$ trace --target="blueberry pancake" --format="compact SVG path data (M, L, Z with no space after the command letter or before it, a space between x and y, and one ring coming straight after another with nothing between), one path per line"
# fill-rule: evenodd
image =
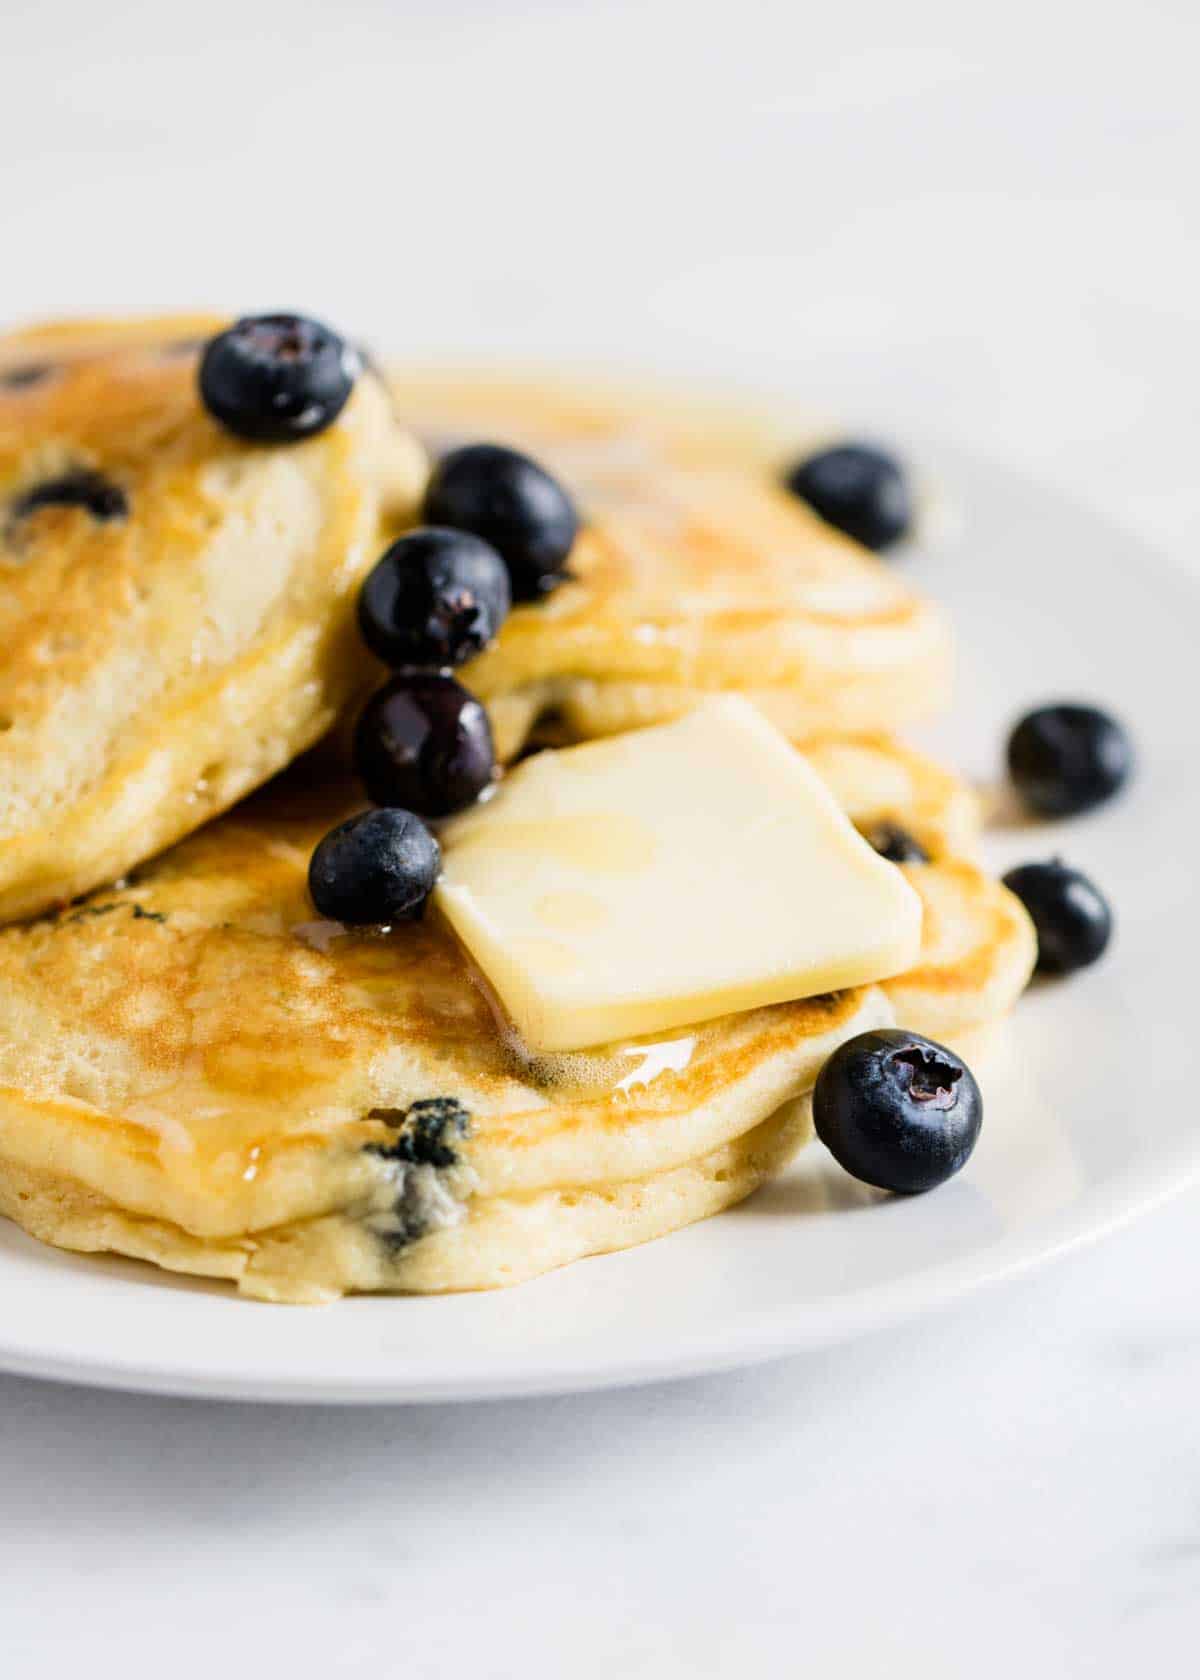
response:
M49 326L0 340L0 921L35 913L113 879L215 815L280 769L325 729L371 673L352 624L355 587L378 553L383 523L411 514L425 478L423 451L397 424L379 378L345 359L346 401L335 421L285 442L250 442L207 412L198 392L199 351L220 323L192 318Z
M878 849L894 853L929 909L917 969L880 986L761 1009L584 1053L524 1056L457 946L434 918L389 932L354 932L314 917L305 881L313 845L354 802L339 791L315 789L308 761L138 874L132 882L37 922L0 932L0 1207L29 1231L60 1246L141 1256L171 1269L236 1280L243 1294L310 1302L353 1290L435 1291L511 1284L584 1255L632 1246L730 1206L783 1166L809 1135L808 1093L831 1050L859 1032L898 1020L968 1043L1012 1007L1033 960L1027 917L1009 893L945 848L972 844L971 798L944 770L882 738L836 741L809 742L813 762Z
M565 1056L522 1057L457 945L432 917L387 933L354 931L314 918L305 878L314 843L348 807L335 791L311 791L306 764L140 871L130 883L0 935L0 1207L32 1233L66 1248L120 1251L181 1271L236 1279L244 1294L313 1302L351 1290L443 1290L511 1284L581 1255L630 1246L717 1211L746 1195L809 1135L805 1097L827 1055L846 1038L891 1019L885 996L874 987L732 1015L700 1027Z
M542 461L575 495L584 521L569 560L569 578L544 600L515 609L494 647L464 668L464 680L489 706L501 758L512 757L541 716L556 713L574 738L612 734L681 714L711 692L741 691L788 734L895 728L936 708L947 694L950 672L949 636L940 614L862 546L836 531L783 487L770 426L731 412L728 404L639 393L622 397L588 385L397 370L391 379L399 411L437 453L474 438L515 445Z

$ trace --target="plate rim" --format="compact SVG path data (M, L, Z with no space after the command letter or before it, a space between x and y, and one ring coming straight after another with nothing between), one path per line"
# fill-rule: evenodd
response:
M376 1380L335 1381L326 1374L283 1374L213 1366L198 1374L174 1361L148 1362L144 1355L106 1362L45 1353L0 1342L0 1371L17 1376L124 1393L235 1403L356 1406L456 1404L601 1392L720 1374L836 1346L902 1326L926 1313L946 1312L967 1297L1006 1284L1091 1247L1200 1183L1200 1154L1182 1144L1167 1157L1092 1192L1066 1212L1033 1223L970 1256L912 1272L893 1283L856 1290L839 1299L835 1317L824 1302L751 1314L734 1334L693 1335L663 1351L631 1355L602 1367L551 1361L399 1380L391 1370ZM379 1297L353 1297L324 1310L350 1311ZM229 1296L228 1305L235 1310L263 1310L263 1304Z

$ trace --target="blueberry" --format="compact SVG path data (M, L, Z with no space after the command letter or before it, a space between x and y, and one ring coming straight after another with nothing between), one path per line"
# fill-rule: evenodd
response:
M1081 704L1061 703L1038 708L1025 715L1012 730L1006 751L1011 777L1024 802L1039 815L1053 817L1077 814L1099 805L1119 791L1129 777L1134 758L1129 735L1113 716L1097 708Z
M385 924L419 918L440 870L440 847L422 820L406 809L376 809L352 817L328 833L315 848L309 868L309 889L314 905L321 915L350 925Z
M368 1146L377 1154L410 1164L448 1168L458 1163L459 1153L454 1144L471 1133L471 1114L456 1097L436 1097L417 1100L407 1108L372 1108L366 1117L381 1120L396 1132L395 1140L383 1145Z
M928 863L931 857L925 849L908 830L889 822L881 822L866 832L865 837L877 853L887 860L896 864Z
M823 1066L814 1090L813 1109L816 1132L842 1167L856 1178L883 1189L905 1194L933 1189L959 1171L973 1152L982 1122L982 1097L973 1075L961 1059L936 1042L899 1028L863 1032L840 1046Z
M825 521L872 550L882 550L909 534L912 524L911 498L904 470L894 458L879 449L863 444L844 444L824 450L796 464L785 476L786 488L810 505Z
M453 667L479 653L494 639L510 608L510 587L504 563L492 547L472 534L429 526L402 537L389 548L366 579L359 597L358 616L362 636L375 655L394 667L411 666Z
M361 366L358 354L324 324L299 316L279 314L241 319L207 343L199 366L199 386L202 402L215 419L238 436L253 441L279 443L298 441L321 432L335 421L348 400Z
M1005 885L1022 901L1036 928L1038 948L1037 969L1044 973L1064 975L1096 962L1110 943L1113 925L1112 911L1103 895L1088 877L1056 858L1046 862L1025 864L1008 872L1003 878Z
M355 767L371 799L380 804L402 806L430 817L445 816L472 803L493 778L494 752L489 722L483 706L451 676L430 671L409 671L398 674L368 702L356 726L354 745Z
M0 388L9 389L23 389L39 384L49 378L54 369L54 364L44 361L33 361L14 365L0 371Z
M579 519L573 502L558 482L536 463L518 452L492 444L474 444L451 451L435 467L426 492L423 515L428 522L470 532L494 546L509 570L513 600L536 601L564 581L564 568L578 532Z
M88 468L74 468L53 479L44 481L20 495L11 505L10 518L15 521L25 518L43 507L58 506L83 508L97 521L105 522L123 518L128 514L128 500L124 491L119 486L99 472Z

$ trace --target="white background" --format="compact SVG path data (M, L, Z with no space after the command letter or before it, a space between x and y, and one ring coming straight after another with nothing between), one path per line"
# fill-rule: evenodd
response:
M1200 317L1198 14L1192 0L790 4L604 0L152 4L8 1L0 10L0 310L10 319L109 309L304 307L399 351L579 354L758 379L875 431L942 433L1074 491L1194 564L1200 522L1197 333ZM384 1675L721 1676L760 1673L1089 1676L1190 1672L1200 1620L1200 1328L1195 1193L1093 1253L901 1333L751 1373L619 1395L479 1407L308 1413L105 1396L0 1378L0 1672L17 1676ZM1130 1124L1154 1124L1154 1078Z

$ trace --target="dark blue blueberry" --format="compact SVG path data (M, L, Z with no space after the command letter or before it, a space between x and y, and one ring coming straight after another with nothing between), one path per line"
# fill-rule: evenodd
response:
M39 384L48 379L54 370L54 364L46 361L31 361L0 369L0 388L9 389L23 389Z
M1108 800L1125 785L1133 765L1133 749L1128 735L1120 723L1105 711L1083 704L1059 703L1038 708L1025 715L1013 729L1008 742L1007 755L1010 774L1021 797L1029 808L1041 816L1056 817L1082 813Z
M481 652L494 639L510 608L509 580L503 561L490 545L469 533L429 526L402 537L389 548L366 579L359 596L358 619L363 638L374 653L391 666L447 667L457 665Z
M926 863L930 861L929 854L908 830L889 822L881 822L866 832L865 836L875 851L887 860L897 864Z
M10 508L10 519L15 522L25 518L44 507L56 506L84 508L95 520L104 522L124 518L128 513L128 499L122 488L97 471L85 468L76 468L32 488L15 499Z
M933 1189L961 1170L974 1149L982 1123L982 1099L976 1081L964 1062L945 1047L916 1034L896 1028L861 1033L837 1049L821 1070L814 1092L813 1109L816 1132L845 1170L863 1182L898 1193L915 1193Z
M1064 975L1094 963L1104 954L1112 936L1113 918L1108 901L1088 877L1057 859L1021 865L1003 876L1004 884L1022 901L1036 928L1038 948L1037 970L1049 974Z
M402 806L428 817L446 816L474 802L494 776L494 750L489 722L483 706L451 676L435 672L414 670L400 673L369 700L357 724L354 743L354 764L370 798L380 804Z
M381 1120L396 1132L396 1139L385 1144L369 1146L376 1154L410 1164L446 1168L456 1164L459 1157L455 1144L471 1132L470 1113L456 1097L421 1098L406 1108L372 1108L367 1117Z
M911 497L903 468L893 457L869 444L844 444L826 449L796 464L785 477L786 488L811 506L825 521L873 551L882 550L908 535L912 525Z
M253 441L279 443L298 441L322 431L336 420L350 396L361 365L358 353L324 324L300 316L279 314L243 318L208 342L199 365L199 388L203 404L217 421L238 436Z
M375 809L354 816L328 833L314 850L309 869L309 890L315 907L322 916L350 925L388 924L420 917L440 871L440 847L422 820L407 809Z
M534 601L557 587L564 580L566 563L580 526L574 503L559 483L534 461L511 449L480 443L453 450L436 465L427 488L423 517L431 524L468 531L488 542L501 556L509 572L513 600Z

